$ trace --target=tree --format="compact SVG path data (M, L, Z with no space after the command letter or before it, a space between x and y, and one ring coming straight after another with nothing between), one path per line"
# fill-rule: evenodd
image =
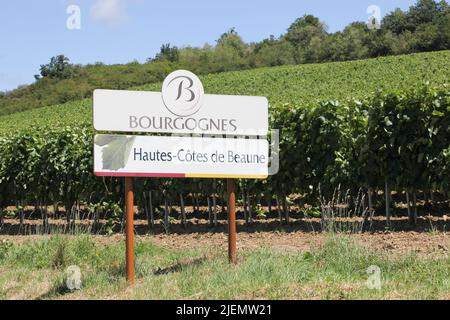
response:
M41 65L40 68L40 75L35 75L35 79L38 80L45 78L57 79L60 80L70 78L73 74L74 70L74 66L70 62L69 58L63 55L57 55L59 56L52 57L49 64Z
M311 40L315 36L321 36L326 35L326 27L318 18L311 15L306 15L298 19L287 29L286 39L296 46L306 46Z
M239 54L239 52L233 48L228 46L216 46L213 53L211 64L211 72L217 72L230 71L244 69L248 64L245 58Z
M408 30L398 35L391 34L391 42L390 40L391 46L392 54L398 55L401 54L405 54L409 53L414 52L414 50L415 34ZM389 37L389 31L385 36L386 38Z
M441 50L445 50L450 48L450 9L448 8L447 7L447 11L444 16L437 20L437 26L439 39L438 42L439 42L438 49Z
M294 58L295 52L293 45L284 38L278 40L273 37L263 40L262 42L256 45L254 50L252 59L254 59L254 66L258 67L265 66L276 66L283 65L294 64L295 62Z
M322 48L321 45L322 41L327 37L326 27L318 18L311 15L306 15L298 19L288 28L288 31L285 37L296 49L296 54L295 59L297 63L305 63L318 62L321 55L320 52Z
M179 58L178 63L181 68L188 69L194 72L203 74L211 71L211 64L213 53L213 47L209 45L205 45L204 47L200 48L190 47L186 47L179 50Z
M427 51L438 50L440 46L439 41L439 30L437 25L430 23L426 24L419 25L416 30L414 40L414 49L417 51Z
M372 57L386 56L393 53L393 47L396 41L395 35L390 31L386 31L382 29L374 31L370 38L369 45L368 43L369 51L369 56Z
M304 15L303 17L296 19L294 23L292 23L288 29L288 34L294 35L297 30L302 29L306 27L311 26L318 28L322 28L325 32L324 28L324 24L316 17L312 15Z
M154 60L157 61L166 60L172 62L177 62L179 58L179 50L177 47L173 46L173 48L168 42L167 44L163 44L160 49L160 52L156 55L154 59L149 59L150 61Z
M338 61L361 59L368 57L369 53L368 45L370 37L369 30L365 23L353 23L346 27L343 32L338 34L334 39L335 48L333 56L333 60Z
M407 14L408 21L412 25L415 30L419 25L431 23L437 19L442 16L443 11L445 11L448 6L445 1L438 4L433 0L418 0L417 4L411 7L410 8Z
M397 9L385 16L382 21L382 27L398 35L408 30L413 30L414 28L413 27L408 20L408 17L406 13L401 10L402 9L397 8Z
M247 46L244 42L240 36L236 31L235 28L231 28L228 32L222 34L220 38L217 41L217 47L228 47L233 49L242 57L244 56Z
M321 30L313 26L308 26L306 27L301 29L297 29L292 35L292 33L288 33L286 37L290 42L298 48L298 47L302 47L304 48L308 46L311 41L314 37L319 37L324 34Z
M212 70L217 72L226 71L237 70L245 68L248 66L248 61L247 56L249 52L247 51L248 47L244 42L238 33L232 28L227 32L221 35L221 37L217 40L217 44L214 50L212 65Z

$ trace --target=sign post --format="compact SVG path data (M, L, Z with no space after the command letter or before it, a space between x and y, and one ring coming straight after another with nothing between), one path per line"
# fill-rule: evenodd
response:
M237 264L236 241L236 222L235 203L236 201L235 196L236 192L235 179L227 179L227 191L228 197L227 201L228 207L228 250L229 262L233 264Z
M125 184L126 220L126 264L127 280L130 285L134 285L135 276L134 267L134 204L133 177L125 177Z
M237 264L236 243L236 179L266 179L269 174L269 144L267 138L269 128L268 121L268 100L264 97L247 96L213 95L205 94L203 86L199 78L189 71L181 70L172 73L165 79L161 92L126 91L114 90L95 90L93 97L93 127L99 132L94 138L94 172L97 177L125 177L126 227L126 267L128 284L133 285L135 277L134 268L134 204L133 177L186 178L218 178L227 180L228 222L228 245L229 263ZM136 132L147 133L172 134L155 136L145 135L131 135ZM109 132L121 132L124 134L113 134Z

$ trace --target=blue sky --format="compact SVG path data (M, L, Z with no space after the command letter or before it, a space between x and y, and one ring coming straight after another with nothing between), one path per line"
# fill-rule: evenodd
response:
M370 15L366 12L369 5L377 5L381 10L382 16L396 8L408 9L416 0L343 0L339 1L311 0L230 0L223 1L211 0L41 0L4 0L0 6L0 90L11 90L19 85L33 82L33 75L38 73L40 64L48 63L50 57L59 54L64 54L70 58L73 63L85 64L100 61L108 64L129 62L135 60L142 62L157 53L162 43L170 43L177 46L202 46L206 43L213 44L220 35L232 27L236 29L246 42L259 41L273 34L277 36L285 32L289 25L297 18L307 14L314 14L327 24L330 32L338 31L352 21L366 21ZM78 5L81 13L81 29L71 30L67 29L67 21L70 15L66 12L69 5Z

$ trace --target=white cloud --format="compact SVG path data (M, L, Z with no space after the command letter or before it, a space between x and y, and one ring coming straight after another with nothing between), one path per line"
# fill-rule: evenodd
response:
M123 0L96 0L95 4L91 7L91 15L94 20L100 22L110 24L117 24L123 22L127 20L127 16L125 12Z

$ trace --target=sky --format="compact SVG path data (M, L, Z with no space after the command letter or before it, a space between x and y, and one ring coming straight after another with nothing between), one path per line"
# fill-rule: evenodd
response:
M3 0L0 5L0 91L12 90L20 85L32 83L41 65L49 62L50 57L60 54L68 56L72 63L83 64L101 62L108 64L130 62L135 60L142 62L156 54L164 42L176 46L202 46L206 43L214 44L221 34L234 27L246 42L256 42L273 35L278 36L284 33L291 23L297 18L307 14L313 14L327 24L329 33L341 30L350 23L356 21L367 21L371 14L366 11L370 5L379 6L381 17L396 8L407 9L417 1L413 0L278 0L119 0Z

